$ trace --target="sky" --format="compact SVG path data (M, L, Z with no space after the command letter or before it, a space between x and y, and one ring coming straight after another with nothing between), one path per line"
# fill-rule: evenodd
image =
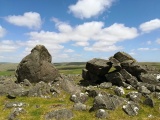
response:
M95 58L107 59L115 54L116 52L121 51L128 53L138 61L141 62L160 62L160 0L0 0L0 62L10 62L17 63L21 61L35 46L40 44L46 47L52 56L52 63L63 62L85 62Z

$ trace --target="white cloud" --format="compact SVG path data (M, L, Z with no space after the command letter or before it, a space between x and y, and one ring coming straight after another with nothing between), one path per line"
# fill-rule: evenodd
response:
M147 48L139 48L136 50L143 51L147 51L151 49Z
M0 52L15 52L18 48L19 46L14 42L10 40L2 40L4 41L0 41Z
M80 46L84 47L84 50L91 51L109 51L120 50L124 47L120 46L119 46L114 45L118 42L130 39L132 39L138 36L137 29L135 28L126 27L125 25L116 23L108 27L104 27L104 23L102 22L95 22L97 21L88 22L75 26L75 27L70 25L67 23L62 22L56 19L54 21L56 22L56 26L59 32L51 32L47 31L33 32L28 33L29 37L30 37L28 43L27 41L27 45L31 48L33 47L37 44L43 44L49 48L51 48L53 52L53 50L61 50L65 47L60 44L66 43L70 41L75 42L73 45L76 46ZM92 43L94 44L91 46L89 46L91 42Z
M116 0L78 0L78 2L74 5L70 5L69 7L69 11L75 15L73 16L75 16L82 19L85 18L90 18L94 16L96 16L102 13L106 10L111 7L112 3Z
M160 44L160 38L155 41L159 44Z
M85 47L84 50L89 51L101 52L105 52L116 51L122 50L124 48L121 46L110 45L108 46L96 46L95 48L94 44L92 47Z
M141 51L156 51L160 50L159 48L139 48L136 50Z
M144 32L148 33L156 29L160 28L160 19L154 19L147 22L143 23L139 26L139 27L142 32Z
M5 20L12 24L19 26L22 26L27 27L31 29L39 29L40 28L42 23L40 14L35 12L27 12L22 15L19 15L15 16L17 15L12 15L5 17Z
M75 51L72 49L67 49L65 50L64 51L64 52L69 53L73 53Z
M75 46L83 46L84 47L89 45L89 42L81 41L83 42L77 42L74 44L72 45Z
M0 25L0 38L1 38L6 34L6 30Z

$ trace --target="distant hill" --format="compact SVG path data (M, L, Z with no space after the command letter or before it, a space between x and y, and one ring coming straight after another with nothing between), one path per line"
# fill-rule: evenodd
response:
M16 70L18 63L9 63L1 62L0 65L0 71L12 71Z

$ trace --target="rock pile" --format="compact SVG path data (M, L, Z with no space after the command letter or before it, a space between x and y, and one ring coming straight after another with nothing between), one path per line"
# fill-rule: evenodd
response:
M133 87L137 89L139 87L143 85L144 86L148 89L152 91L156 91L159 89L155 90L154 87L152 90L152 86L156 87L156 84L160 82L159 81L156 77L156 76L152 74L148 67L140 65L137 61L128 54L124 52L118 52L113 56L108 59L110 60L99 59L95 58L91 60L86 63L86 68L82 70L82 76L84 80L87 80L91 82L89 83L96 83L109 82L113 84L114 85L121 86L125 87L125 88L129 86ZM142 85L139 85L140 84Z
M59 72L58 71L51 62L52 60L52 58L50 54L46 48L42 45L36 45L31 51L31 53L24 58L22 60L18 66L16 72L17 81L18 83L23 82L24 79L28 79L31 83L37 83L41 81L48 82L53 81L59 76Z

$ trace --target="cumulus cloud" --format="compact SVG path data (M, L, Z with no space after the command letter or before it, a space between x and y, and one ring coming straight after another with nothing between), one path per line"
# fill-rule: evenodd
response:
M18 49L18 45L13 41L9 40L3 40L1 41L0 42L0 52L13 52L17 50Z
M112 3L116 0L78 0L78 2L76 4L72 5L69 6L69 11L74 14L74 16L82 19L86 18L90 18L94 16L96 16L102 13L106 10L111 7Z
M104 27L104 24L105 23L96 21L88 22L76 26L72 26L67 23L61 22L58 20L56 20L56 26L59 32L51 32L47 31L33 32L28 33L29 37L29 42L28 40L27 44L29 47L30 48L34 47L37 44L43 44L55 50L61 50L65 47L60 44L66 43L70 41L74 42L73 46L80 46L84 47L84 50L89 51L109 51L120 50L124 47L120 46L119 46L114 45L118 42L130 39L132 39L138 36L137 29L135 28L126 27L124 24L120 24L116 23L108 27ZM89 46L91 42L92 44L93 42L92 46Z
M154 19L147 22L143 23L139 26L139 27L142 32L148 33L159 28L160 28L160 19Z
M40 14L35 12L27 12L22 15L12 15L5 17L5 20L12 24L19 26L27 27L31 29L39 29L41 26L42 22Z
M6 30L0 25L0 38L1 38L6 34Z

